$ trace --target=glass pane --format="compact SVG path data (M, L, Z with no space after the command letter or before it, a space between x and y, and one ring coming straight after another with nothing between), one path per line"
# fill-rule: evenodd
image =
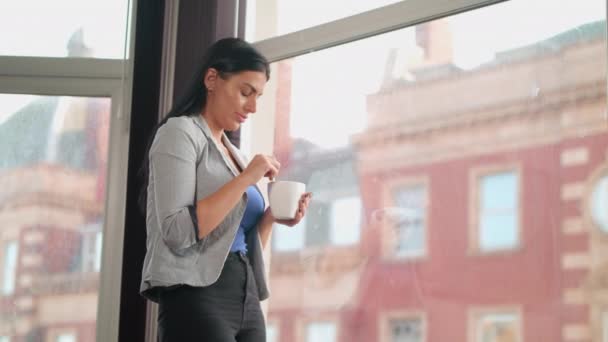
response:
M595 184L591 200L591 214L596 223L600 228L600 229L606 233L608 233L608 175L604 176Z
M603 201L594 192L608 167L608 123L606 117L606 3L602 0L559 2L544 0L513 0L274 63L271 79L251 124L251 151L260 150L265 139L283 166L278 177L305 182L313 195L306 222L305 241L298 253L287 254L274 251L269 266L269 319L281 319L281 341L306 341L306 320L323 315L339 323L337 338L341 341L378 341L382 332L390 340L389 318L392 312L415 312L430 318L424 332L426 341L466 341L477 336L477 328L466 323L482 302L484 311L509 305L522 310L518 320L524 335L536 340L561 341L566 327L562 318L588 326L592 340L601 340L600 313L605 305L606 275L608 236L593 223L592 206ZM415 258L399 258L395 246L399 237L386 221L415 217L418 194L395 197L405 183L424 184L424 220L412 219L412 226L424 225L424 234L413 235L418 246L424 235L427 246L424 254ZM357 214L350 210L332 219L331 202L352 195L361 199L360 237L353 245L337 246L331 243L332 221L347 222ZM474 253L481 246L504 249L499 253ZM489 176L486 188L479 175Z
M361 216L361 200L357 197L349 197L335 200L332 204L331 215L331 240L334 245L349 245L358 243L360 234Z
M316 322L314 323L310 323L307 328L307 342L332 342L336 341L336 329L335 324L328 322Z
M277 328L275 324L268 324L266 327L266 342L277 342L278 340L278 333Z
M74 335L72 334L62 334L57 337L56 342L76 342L76 339Z
M517 318L515 314L489 314L483 316L478 323L478 336L477 341L482 342L515 342L520 341L519 333L517 329L516 322Z
M11 241L6 243L5 243L3 263L3 271L2 295L8 296L13 294L15 289L15 281L17 269L17 261L18 245L16 241Z
M0 300L0 312L3 318L0 327L0 334L16 341L76 341L76 334L57 334L57 331L78 331L78 342L94 342L95 336L104 207L111 99L105 98L58 96L2 95L0 99L0 220L2 224L0 231L0 264L3 283L3 296Z
M257 41L297 31L367 11L398 2L401 0L337 0L331 1L311 0L307 1L287 0L252 0L247 2L246 32L248 41Z
M421 320L417 319L405 319L401 320L395 320L391 322L391 331L392 337L390 341L393 342L422 342Z
M490 210L505 209L512 210L517 207L517 179L515 174L511 172L502 173L484 176L481 181L481 197L482 201L481 206L481 210Z
M0 56L78 57L110 58L123 59L124 51L126 37L127 7L127 0L96 0L90 1L68 0L47 1L30 0L0 1L0 32L11 32L0 36Z
M518 243L517 224L515 215L482 215L480 229L480 248L487 251L491 250L511 248L516 247Z

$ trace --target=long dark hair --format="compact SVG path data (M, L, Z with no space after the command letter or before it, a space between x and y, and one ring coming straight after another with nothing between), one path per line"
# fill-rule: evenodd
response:
M268 81L270 74L270 67L266 58L250 44L240 38L224 38L216 42L209 48L204 56L183 96L177 101L162 121L157 124L151 132L139 172L141 184L138 201L140 210L145 216L147 203L147 189L149 177L149 152L156 133L160 127L173 117L192 115L200 115L207 101L207 91L204 84L204 77L209 68L217 69L219 77L226 79L233 74L243 71L257 71L264 72Z

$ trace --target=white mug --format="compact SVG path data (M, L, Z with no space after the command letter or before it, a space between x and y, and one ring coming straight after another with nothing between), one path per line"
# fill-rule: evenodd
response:
M292 181L276 181L268 183L268 190L269 202L272 214L277 219L282 219L289 220L295 218L299 205L299 201L302 195L305 193L306 187L304 183Z

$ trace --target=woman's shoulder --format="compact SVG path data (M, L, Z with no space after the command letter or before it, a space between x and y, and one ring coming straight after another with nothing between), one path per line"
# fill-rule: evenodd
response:
M196 150L201 151L207 140L190 116L182 116L178 117L173 117L168 119L167 122L159 127L153 143L152 150L161 145L168 145L185 147L185 145L193 145Z

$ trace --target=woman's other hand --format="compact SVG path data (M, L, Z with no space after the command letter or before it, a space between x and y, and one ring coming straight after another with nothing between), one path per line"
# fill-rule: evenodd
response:
M299 201L298 209L294 218L285 220L286 219L278 219L278 220L273 217L273 221L280 224L292 227L298 224L302 219L305 215L311 199L313 194L311 192L307 192L302 195ZM266 211L271 215L272 215L270 207Z

